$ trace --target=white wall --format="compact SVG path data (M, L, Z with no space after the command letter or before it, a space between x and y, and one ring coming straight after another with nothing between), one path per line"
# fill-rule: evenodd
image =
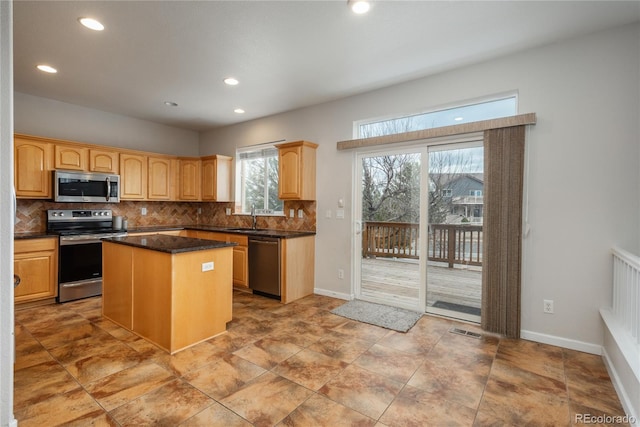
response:
M590 351L598 351L603 339L603 326L597 308L610 305L611 285L611 246L616 245L635 253L640 251L640 177L638 163L640 156L639 102L640 84L640 25L632 25L546 46L495 60L334 102L207 132L201 134L200 154L235 154L235 147L282 139L305 139L318 143L318 214L316 254L316 287L333 293L351 294L351 273L342 280L336 279L338 267L349 273L351 262L351 213L353 153L336 151L336 141L353 138L353 121L432 108L483 96L518 90L520 113L537 112L538 123L529 129L527 136L527 201L525 206L530 232L523 241L522 329L526 337ZM347 200L346 220L326 219L323 212L335 208L339 197ZM542 314L542 299L555 300L555 315Z
M0 259L0 426L16 426L17 423L13 415L13 368L14 346L14 309L13 302L14 296L13 285L13 230L14 226L12 189L13 185L13 76L12 17L12 2L0 1L0 201Z
M199 134L194 131L186 130L115 114L27 94L15 92L15 132L25 134L103 145L174 155L198 156Z

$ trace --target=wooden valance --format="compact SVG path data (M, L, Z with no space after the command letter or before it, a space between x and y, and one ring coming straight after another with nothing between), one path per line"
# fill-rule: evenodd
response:
M399 143L450 136L481 132L493 129L497 129L523 125L530 125L536 123L536 113L527 113L524 114L500 118L467 123L395 134L373 137L341 141L337 142L337 150L343 150L388 144Z

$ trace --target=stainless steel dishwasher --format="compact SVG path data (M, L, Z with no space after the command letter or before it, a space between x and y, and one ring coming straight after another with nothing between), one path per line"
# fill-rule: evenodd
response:
M280 299L281 295L280 266L280 238L256 237L253 236L249 238L249 287L257 294L269 297Z

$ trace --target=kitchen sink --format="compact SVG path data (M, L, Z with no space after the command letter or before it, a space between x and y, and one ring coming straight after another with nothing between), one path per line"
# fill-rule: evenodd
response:
M248 232L253 231L258 231L251 228L226 228L223 230L228 231L244 231Z

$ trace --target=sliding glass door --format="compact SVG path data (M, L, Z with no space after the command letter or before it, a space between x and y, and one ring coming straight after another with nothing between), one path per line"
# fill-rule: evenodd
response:
M402 150L361 153L356 156L356 230L354 246L356 250L355 294L358 299L479 322L481 295L483 162L482 147L480 142L423 146Z
M359 248L357 259L359 277L356 281L356 297L361 299L420 311L424 310L424 285L421 256L424 252L420 247L420 218L424 217L423 174L422 169L424 150L389 151L359 155L357 159L358 177L358 203L356 244Z

